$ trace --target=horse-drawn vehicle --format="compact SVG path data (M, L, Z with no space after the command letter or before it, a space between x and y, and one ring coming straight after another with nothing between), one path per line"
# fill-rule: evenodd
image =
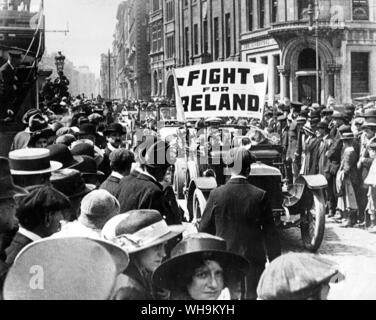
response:
M326 211L325 190L327 183L326 178L320 175L299 177L293 185L288 185L285 176L285 165L282 158L282 147L277 134L267 136L263 130L254 127L248 129L247 136L250 141L251 151L258 161L252 165L249 180L252 184L268 192L270 196L271 205L277 226L283 228L300 227L302 239L306 249L313 252L319 248L323 239L325 227L325 215ZM175 165L174 186L178 198L186 200L190 223L199 223L211 191L218 186L226 183L229 177L226 167L226 153L232 148L240 146L244 137L244 127L207 123L201 130L189 128L190 133L187 137L197 136L187 143L187 152L185 156L178 158Z

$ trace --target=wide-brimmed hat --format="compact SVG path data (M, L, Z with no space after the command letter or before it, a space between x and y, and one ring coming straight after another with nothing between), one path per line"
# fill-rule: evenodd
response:
M373 109L369 109L365 111L363 117L367 119L368 118L376 118L376 109L372 108Z
M339 127L338 130L341 135L344 133L351 133L352 131L351 126L347 125L343 125Z
M363 123L362 127L365 128L369 128L376 129L376 118L366 118L366 119Z
M112 133L118 133L122 135L127 133L126 132L126 131L122 125L118 123L112 123L105 129L104 134L104 135L108 135Z
M333 263L318 256L312 254L298 253L290 253L279 257L271 262L262 275L258 285L257 293L260 300L303 300L308 298L320 288L320 285L327 282L339 272Z
M24 248L17 257L6 278L3 291L5 300L106 300L112 297L118 275L125 270L129 263L129 256L123 249L109 242L103 240L79 237L49 238L34 242ZM33 274L36 280L33 282Z
M14 184L13 179L11 175L8 158L0 157L0 200L3 199L8 199L13 198L17 196L23 196L28 194L28 192L24 189Z
M209 260L218 261L222 267L226 267L226 269L232 269L236 274L246 275L250 270L250 264L245 258L237 254L227 251L226 246L226 242L221 238L203 233L198 233L189 235L179 243L176 246L171 253L171 258L158 267L153 276L153 283L159 287L171 290L179 289L182 284L181 278L182 270L192 263L192 261Z
M78 220L84 225L91 228L101 230L107 222L109 220L120 213L120 205L117 199L107 191L102 189L100 190L95 190L91 192L84 197L81 202L81 211Z
M80 156L73 156L71 152L67 146L63 144L54 144L47 147L50 151L50 156L51 160L57 161L61 163L62 163L64 169L67 168L75 169L76 166L82 163L83 163L84 159Z
M9 162L11 170L11 175L32 175L49 173L53 172L62 168L61 162L51 161L50 156L50 150L46 149L38 148L32 148L30 149L22 149L13 151L9 153Z
M325 116L326 115L332 115L334 114L334 110L327 108L326 108L322 110L321 113L321 114Z
M28 127L25 131L29 133L38 132L43 131L41 130L51 129L46 120L41 113L37 113L33 115L32 115L29 119Z
M123 219L115 217L108 221L102 230L106 230L104 236L116 235L115 237L108 240L113 242L125 249L131 254L147 249L166 242L181 235L185 229L183 225L168 226L166 222L158 211L154 210L134 210L122 215Z
M72 169L62 169L52 173L50 179L51 183L54 187L56 189L71 199L85 195L96 189L96 185L87 184L86 185L79 171Z

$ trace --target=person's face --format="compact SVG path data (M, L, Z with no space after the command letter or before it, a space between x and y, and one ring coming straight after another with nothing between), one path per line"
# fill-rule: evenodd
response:
M209 260L201 267L196 269L193 274L192 281L187 287L188 292L193 300L217 300L221 293L224 288L224 279L223 270L219 263L215 261Z
M45 138L41 138L37 140L35 144L35 147L38 148L45 148L49 145L48 141L49 140Z
M162 243L162 244L146 249L138 253L137 256L138 260L142 267L143 267L149 272L153 273L162 263L162 262L166 256L165 245L165 243Z
M13 230L16 226L17 222L17 219L15 218L16 208L16 204L15 199L12 198L8 199L0 200L0 234L9 231Z
M376 159L376 150L374 149L369 149L369 155L371 159Z
M366 128L365 131L366 136L368 139L372 139L375 135L375 131L370 128Z
M117 148L119 147L122 141L122 135L119 133L111 133L108 137L107 139L109 143L113 146Z

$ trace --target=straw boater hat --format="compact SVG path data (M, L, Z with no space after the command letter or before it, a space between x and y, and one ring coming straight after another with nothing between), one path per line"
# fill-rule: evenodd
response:
M115 217L108 221L104 227L102 232L103 236L110 237L107 239L115 243L123 248L130 254L138 252L166 242L180 236L184 231L184 226L180 225L168 226L160 213L155 210L135 210L121 216L123 218ZM110 238L113 234L115 237Z
M50 159L50 152L48 149L36 148L30 149L22 149L13 151L9 153L9 161L12 175L33 175L49 173L53 172L62 168L62 164L60 162L52 161Z
M196 233L188 236L178 244L171 252L171 258L158 267L153 276L153 282L159 287L171 290L180 289L181 283L181 271L192 261L201 259L218 261L222 267L226 267L238 273L245 275L249 272L250 268L249 262L244 257L226 250L226 242L221 238L204 233Z
M339 272L333 263L313 254L297 253L291 253L281 256L274 260L265 270L260 279L258 286L257 292L259 300L303 300L308 298L318 290L322 284L327 283Z
M9 199L18 196L23 196L28 194L28 192L24 189L20 187L15 185L12 178L10 170L8 158L0 157L0 200L5 199Z
M34 242L26 247L21 251L10 269L4 284L4 300L106 300L111 298L119 274L125 270L129 262L129 256L125 251L116 245L103 240L80 237L69 237L65 238L49 238Z

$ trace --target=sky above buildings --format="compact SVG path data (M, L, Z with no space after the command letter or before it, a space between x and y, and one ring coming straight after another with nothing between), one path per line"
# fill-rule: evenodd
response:
M116 14L118 5L123 0L45 0L46 31L59 30L66 30L68 26L70 32L66 35L63 33L46 32L46 48L48 53L62 51L65 56L77 66L86 65L99 77L100 69L100 57L101 53L107 53L109 48L112 48L113 35L115 30L116 22Z

